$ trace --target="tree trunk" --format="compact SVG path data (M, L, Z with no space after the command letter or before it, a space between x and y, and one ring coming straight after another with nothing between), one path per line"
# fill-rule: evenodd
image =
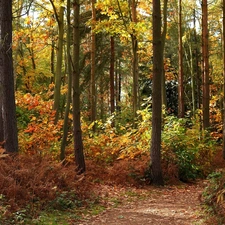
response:
M183 69L183 54L182 37L182 11L181 0L179 0L178 3L178 27L179 45L179 67L178 84L178 116L183 119L185 111L184 106L184 89L183 82L184 78Z
M223 159L225 159L225 0L223 0L223 38L222 36L223 42Z
M121 110L121 84L122 80L121 69L121 63L120 59L117 60L116 71L116 78L117 76L116 81L116 109L119 113Z
M166 38L167 30L167 18L168 4L168 0L164 0L163 15L163 23L162 40L162 51L163 57L164 59L164 54ZM162 77L162 105L167 106L166 90L165 81L166 81L165 76L164 64L164 60L163 61L162 69L163 67Z
M111 51L110 68L110 100L111 116L115 111L115 84L114 86L115 81L114 76L114 68L115 62L114 64L115 58L115 48L114 37L111 36L110 42L111 44ZM114 124L114 122L112 125L113 128Z
M5 142L4 146L7 152L13 153L18 152L18 140L16 118L16 107L15 103L14 80L13 71L12 48L12 0L5 1L1 0L0 3L0 79L1 83L0 84L0 88L2 95L2 112L4 132L4 138Z
M133 32L135 33L131 34L132 46L132 51L133 55L132 64L133 84L133 112L134 118L136 117L136 113L139 108L139 93L138 76L139 78L138 69L138 41L134 30ZM131 12L132 22L137 23L137 4L135 0L131 0Z
M99 91L100 93L100 117L103 122L105 118L104 119L105 115L104 104L104 78L102 74L100 77Z
M160 0L153 0L153 82L152 105L152 126L151 147L150 151L151 159L151 173L152 183L156 185L164 185L162 174L161 161L161 134L162 112L162 107L161 88L162 68L163 62L161 32L161 17Z
M202 49L203 61L202 65L203 81L203 95L202 99L203 115L203 128L204 130L208 128L210 124L209 123L209 59L208 40L208 9L207 0L203 0L202 3Z
M95 63L96 53L96 36L92 28L91 35L91 122L97 121L96 120L96 86L95 75L96 67ZM95 4L95 0L92 0L92 22L95 23L96 19L96 13ZM93 127L93 131L95 131L95 124Z
M56 112L55 117L55 123L57 123L59 116L60 101L61 91L61 84L62 70L63 52L63 44L64 26L64 20L63 22L64 14L64 7L61 6L60 9L59 16L56 14L58 25L58 37L59 35L57 50L57 55L56 70L55 79L54 98L54 104L53 108Z
M195 115L196 108L195 97L195 90L196 86L195 85L195 77L194 68L193 61L194 63L193 50L191 46L190 47L190 65L191 81L191 87L192 103L192 114Z
M194 9L194 36L195 48L194 52L195 50L195 68L196 66L195 72L196 90L197 88L196 97L196 103L195 103L197 108L200 109L201 95L200 97L201 89L201 84L200 77L201 77L199 73L199 65L198 48L198 42L196 28L197 28L196 25L196 12Z
M68 87L65 112L64 118L63 131L63 133L61 145L60 160L64 160L65 158L65 153L66 143L68 132L68 118L70 109L71 101L72 80L71 59L70 47L71 43L71 21L70 17L71 11L70 9L71 5L71 1L69 0L67 0L67 55L68 73Z
M0 78L0 143L4 141L4 136L3 121L3 104L2 100L3 96L2 87L1 83L2 85L1 76ZM1 147L2 147L1 143L0 146Z
M85 172L85 163L83 151L82 130L81 130L80 109L80 86L79 82L80 76L79 66L80 46L80 33L79 29L80 23L79 19L80 15L80 5L79 0L75 0L74 3L74 15L73 46L73 65L74 63L73 72L73 125L74 141L75 161L76 165L78 174Z

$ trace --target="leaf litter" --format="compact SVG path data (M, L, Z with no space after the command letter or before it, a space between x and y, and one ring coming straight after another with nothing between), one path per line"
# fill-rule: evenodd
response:
M72 224L85 225L144 225L148 224L159 225L188 225L195 224L197 225L204 224L204 219L203 210L201 204L201 194L205 185L205 184L202 180L193 184L182 184L179 186L167 186L160 188L150 186L142 188L131 188L128 190L121 188L121 189L104 185L101 187L97 187L100 196L105 196L110 199L117 197L120 203L117 207L114 207L108 203L108 205L104 211L98 215L91 216L89 215L85 216L82 220Z

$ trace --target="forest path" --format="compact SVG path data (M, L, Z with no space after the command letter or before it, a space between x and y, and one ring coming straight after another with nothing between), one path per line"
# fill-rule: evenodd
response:
M85 225L144 225L148 224L157 225L189 225L193 224L197 225L204 224L204 217L201 205L201 195L206 184L206 181L201 180L193 184L184 184L173 186L166 186L161 188L153 187L146 187L142 189L122 190L118 191L118 195L122 196L121 199L121 203L116 207L110 206L103 212L95 216L86 216L82 221L74 224ZM98 186L99 194L103 195L107 194L113 190L105 190ZM115 195L115 190L113 192Z

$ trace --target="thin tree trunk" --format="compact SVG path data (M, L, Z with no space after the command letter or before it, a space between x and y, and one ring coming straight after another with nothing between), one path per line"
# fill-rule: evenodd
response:
M104 109L104 85L103 87L104 83L104 78L102 74L100 77L99 91L100 89L100 117L102 120L103 122L104 120L104 114L105 116Z
M110 40L111 46L111 51L110 68L110 100L111 116L115 111L115 92L114 71L115 69L114 68L115 62L114 64L115 58L115 48L114 37L111 36ZM114 126L114 123L111 125Z
M195 97L195 76L193 63L194 61L193 54L193 50L191 46L190 47L190 65L191 81L191 85L192 101L192 114L195 115L196 108Z
M161 32L161 17L160 0L153 0L153 82L152 105L152 127L151 146L150 150L151 162L151 173L152 183L156 185L162 185L164 184L163 180L161 164L161 135L162 113L162 103L161 90L162 68L163 62Z
M183 69L183 54L182 37L182 11L181 0L179 0L178 3L178 27L179 45L179 67L178 84L178 116L183 119L185 111L184 108L184 89L183 82L184 78Z
M91 122L97 121L96 120L96 84L95 77L96 67L95 63L96 53L96 36L92 28L91 35ZM96 21L96 17L95 0L92 0L92 21L93 23ZM93 131L95 131L95 124L93 127Z
M200 109L201 101L201 76L199 72L199 65L198 48L198 42L196 28L197 28L196 25L196 12L194 8L194 33L195 49L195 68L196 66L195 73L196 87L197 91L196 96L196 106L199 110Z
M3 121L3 101L2 103L3 95L2 88L3 88L1 84L2 84L1 77L0 75L0 142L3 142L4 140L4 136ZM1 148L1 144L0 146Z
M223 38L222 36L223 44L223 159L225 159L225 0L223 0Z
M4 138L5 142L4 147L7 152L13 153L18 152L18 140L16 118L16 109L15 100L14 81L13 69L12 48L12 0L5 1L1 1L0 4L0 59L0 88L2 95L2 105L1 109L3 120L4 134Z
M208 128L210 124L209 123L209 63L208 36L208 7L207 0L203 0L202 3L202 48L203 62L202 66L203 78L203 95L202 99L203 109L203 128L204 130Z
M55 122L56 124L59 118L60 99L61 93L61 84L62 70L63 52L63 43L64 25L64 7L61 6L60 9L59 16L56 14L58 25L58 37L59 35L57 50L57 55L56 70L55 79L54 98L54 104L53 108L56 112L55 117Z
M136 113L139 108L139 87L138 80L139 76L138 65L138 42L137 38L135 34L131 34L132 46L133 57L132 61L132 65L133 83L133 112L134 118L136 117ZM131 10L132 22L137 23L137 5L136 0L131 0Z
M119 113L121 110L121 84L122 80L121 71L121 62L119 58L117 64L116 68L118 69L116 69L117 79L116 78L117 82L115 83L117 83L116 88L116 109Z
M162 51L163 57L164 59L164 54L166 38L167 30L167 18L168 4L168 0L164 0L163 13L163 23L162 40ZM167 106L166 90L165 81L166 81L165 76L164 64L164 60L163 61L162 69L163 67L162 77L162 105Z
M78 175L79 174L84 173L86 168L85 163L83 149L82 132L81 128L80 111L80 85L79 81L80 77L79 65L80 51L80 33L79 29L80 23L79 19L80 15L80 4L79 0L75 0L74 3L74 19L73 40L73 65L74 63L73 72L73 123L74 143L75 161L77 168Z
M66 103L65 113L64 117L63 132L62 140L61 145L60 160L64 160L65 158L65 154L66 142L68 134L68 118L70 109L71 101L72 80L71 59L71 55L70 51L71 43L71 21L70 17L71 11L70 9L71 5L71 1L69 0L67 0L67 55L68 73L68 89Z

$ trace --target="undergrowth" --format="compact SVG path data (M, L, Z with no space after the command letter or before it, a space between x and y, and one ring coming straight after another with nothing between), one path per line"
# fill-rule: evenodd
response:
M76 175L74 166L70 165L64 166L60 163L58 163L50 158L45 157L25 155L21 154L22 155L7 156L0 159L0 200L1 204L0 211L0 217L1 221L7 220L11 224L16 224L22 221L26 218L32 218L37 216L39 212L47 208L65 209L70 207L84 198L87 194L88 182L82 183L79 176Z
M20 99L17 103L17 108L19 129L20 155L0 158L0 200L1 204L0 211L0 220L9 218L14 222L23 221L23 218L38 219L41 211L48 209L55 211L71 210L86 206L97 196L94 189L95 185L105 184L110 185L135 186L144 185L151 183L149 174L151 127L151 111L148 107L137 112L136 126L132 125L129 120L126 124L124 115L113 115L105 121L95 121L96 132L91 131L93 126L82 120L82 126L84 150L87 167L87 172L81 177L75 174L73 150L73 137L71 127L69 127L68 142L66 153L66 160L64 164L58 162L59 148L62 135L62 121L54 125L54 111L52 111L52 102L42 100L39 96L23 95L18 94ZM212 170L212 162L216 146L209 134L200 132L200 122L189 118L179 119L173 116L164 114L162 128L162 143L161 148L163 175L167 184L179 180L187 182L200 177L206 177ZM121 116L120 121L114 120Z
M212 167L213 157L216 152L216 143L207 133L201 134L200 131L199 123L195 121L191 121L190 119L179 119L173 116L169 116L165 118L165 122L162 140L162 159L163 163L168 169L166 173L166 176L170 174L170 173L174 173L174 176L185 182L190 180L194 180L197 178L205 177L212 171Z
M119 161L112 166L105 167L91 160L86 161L87 167L87 171L84 175L76 176L74 163L69 162L66 164L59 163L52 157L37 155L26 155L21 153L20 155L0 155L0 217L1 225L8 224L30 224L32 220L32 224L49 224L45 221L50 221L46 215L51 215L59 221L58 215L67 211L69 220L78 220L80 216L86 209L93 213L98 212L104 208L104 204L101 203L101 197L99 197L99 189L94 188L104 182L105 185L128 185L126 186L138 185L139 178L138 174L143 173L145 166L145 159L142 164L135 160L128 162L127 160Z
M162 162L164 177L167 181L176 180L180 180L185 182L199 178L206 177L212 170L212 160L215 153L216 143L207 132L203 133L200 132L200 122L188 118L178 119L177 117L165 115L163 120L162 143L161 147ZM151 111L146 109L138 111L139 118L136 129L130 126L117 126L117 129L110 127L111 124L108 120L106 123L98 122L98 133L92 136L92 138L84 134L84 140L85 150L87 148L86 157L91 159L101 164L112 165L123 159L130 161L146 158L150 161L149 154L150 150L151 130ZM146 164L146 169L148 169L148 165ZM127 130L121 133L121 131Z
M205 189L202 195L203 197L203 201L205 205L205 208L208 214L210 215L208 221L206 221L208 225L209 224L216 224L221 225L225 223L225 172L223 171L218 171L211 173L208 177L209 183Z
M82 129L85 158L94 162L108 167L119 164L121 160L132 161L146 159L150 160L149 156L151 139L151 122L152 116L151 109L147 106L146 108L138 111L137 114L136 126L133 126L130 120L126 121L126 115L116 113L104 121L99 120L89 124L82 119ZM203 133L200 129L200 121L190 118L185 118L179 119L174 116L164 114L162 126L162 146L161 150L162 158L163 173L166 180L178 179L186 182L200 177L204 177L211 172L211 165L215 147L215 143L208 133ZM54 112L52 109L52 101L45 101L37 95L33 96L29 94L24 95L18 92L17 104L18 114L20 151L25 153L45 155L51 154L55 159L59 158L60 141L62 137L62 121L54 125ZM66 152L67 160L73 161L73 137L71 127L69 127L67 151ZM137 176L135 170L131 165L129 173L133 177L142 179L140 174L144 172L138 169ZM96 132L92 133L94 124ZM147 170L149 166L145 163Z

